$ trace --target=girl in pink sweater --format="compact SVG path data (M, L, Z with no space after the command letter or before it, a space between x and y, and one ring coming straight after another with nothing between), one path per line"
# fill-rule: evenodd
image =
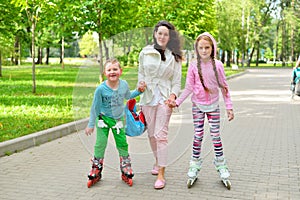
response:
M230 121L234 118L233 109L227 82L225 77L224 68L222 62L216 59L217 46L215 39L208 33L206 32L199 35L196 40L195 47L196 59L191 62L188 69L185 88L179 98L172 102L170 106L179 106L191 93L193 119L194 127L194 132L193 147L188 174L189 179L188 182L188 188L192 185L196 179L201 168L202 159L201 158L201 148L204 132L204 125L205 115L207 117L210 128L210 132L213 143L215 155L214 163L220 175L222 180L227 179L230 175L225 161L221 139L219 130L220 126L219 92L219 88L222 93L226 107L228 119Z

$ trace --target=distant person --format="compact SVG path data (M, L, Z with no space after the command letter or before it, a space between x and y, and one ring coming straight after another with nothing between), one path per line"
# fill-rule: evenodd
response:
M181 88L182 55L179 35L172 24L166 21L159 21L154 28L153 35L154 44L144 47L140 53L139 58L139 62L138 81L141 83L146 83L147 87L145 91L141 96L140 101L140 105L145 116L147 126L149 142L155 159L155 162L151 173L158 176L153 187L156 189L160 189L164 188L166 183L165 176L165 169L167 165L167 156L168 134L169 123L172 112L172 108L168 107L168 102L174 101L177 97Z
M132 184L132 178L134 174L131 167L131 160L128 151L128 145L124 129L124 99L131 99L141 94L145 90L145 85L139 85L138 90L130 91L128 84L125 80L118 79L122 75L122 70L119 61L115 59L108 59L104 65L104 74L107 79L96 88L93 101L90 112L90 117L88 125L85 131L86 135L90 135L93 133L95 124L96 124L97 133L96 142L94 148L94 157L92 160L92 168L88 176L88 187L90 187L101 179L101 173L103 168L103 164L106 146L107 146L108 135L110 130L112 131L120 158L120 168L122 175L122 179L131 186Z
M292 93L292 97L293 99L294 95L300 96L300 55L299 55L298 59L294 68L293 69L292 76L291 87Z
M205 116L207 117L210 129L210 133L212 140L215 154L214 163L217 170L226 187L230 190L230 182L227 180L230 175L227 167L220 135L220 120L219 97L219 89L221 89L227 112L228 120L230 121L234 119L233 107L224 71L224 67L222 62L216 59L217 47L216 41L209 33L205 32L197 37L195 44L196 59L192 60L190 63L187 74L185 88L180 96L175 101L170 104L174 107L180 106L187 97L191 94L193 122L194 124L194 134L192 150L192 155L190 161L190 165L188 173L188 187L191 187L197 178L202 165L201 150L204 133L204 126Z

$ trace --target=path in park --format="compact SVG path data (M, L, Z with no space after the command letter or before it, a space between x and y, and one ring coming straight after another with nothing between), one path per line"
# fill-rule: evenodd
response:
M88 137L84 135L82 130L56 140L11 155L0 158L0 199L7 200L29 200L94 199L113 200L141 199L145 200L159 198L167 200L182 199L235 199L240 200L247 199L259 200L272 199L293 200L300 199L300 99L291 102L289 87L291 69L250 69L247 74L228 80L234 105L235 120L231 122L226 121L224 107L222 102L222 116L221 129L224 148L231 174L232 190L227 190L221 183L212 163L213 156L212 145L209 134L205 135L203 149L204 162L199 179L191 189L186 188L186 175L191 149L192 134L191 103L187 101L172 117L170 128L169 151L169 166L166 170L166 178L167 184L164 190L153 190L153 184L156 178L149 173L153 163L153 158L149 146L146 135L136 138L129 138L130 152L135 172L134 184L131 188L121 181L118 166L118 157L111 137L106 153L105 163L102 180L91 188L86 188L87 174L90 169L90 159L93 149L94 136Z

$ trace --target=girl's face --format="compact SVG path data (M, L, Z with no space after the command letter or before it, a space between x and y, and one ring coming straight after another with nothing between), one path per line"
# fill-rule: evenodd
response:
M212 51L212 46L211 42L208 41L203 39L200 39L197 45L197 49L202 60L205 61L209 61L211 57Z
M160 26L156 32L155 32L154 36L156 40L158 45L159 45L164 49L165 49L169 41L170 37L169 33L169 29L165 26Z
M107 65L105 67L104 75L106 76L108 81L114 82L118 81L120 76L121 76L122 72L122 70L119 66L119 63L107 63Z

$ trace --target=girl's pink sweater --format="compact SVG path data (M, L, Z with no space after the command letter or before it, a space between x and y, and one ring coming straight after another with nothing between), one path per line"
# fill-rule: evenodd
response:
M212 63L210 62L205 63L201 62L202 75L206 86L210 91L210 93L206 92L205 91L200 81L197 66L197 61L193 60L190 64L188 70L186 80L185 88L181 95L176 99L176 103L178 106L192 93L191 101L197 104L204 105L210 105L219 101L219 88L217 80L214 72ZM223 86L228 88L228 83L227 85L224 69L223 63L219 60L215 60L217 72L219 77L219 81ZM233 109L232 102L230 97L229 88L227 95L222 89L223 98L225 103L226 109Z

